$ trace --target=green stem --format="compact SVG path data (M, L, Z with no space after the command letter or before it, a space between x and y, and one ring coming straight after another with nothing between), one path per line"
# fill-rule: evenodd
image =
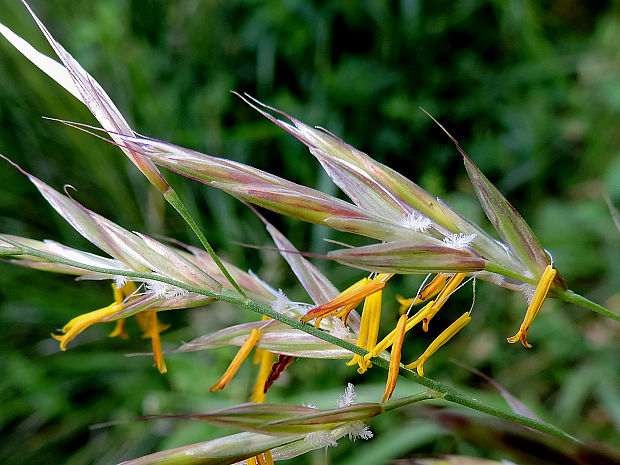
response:
M551 294L566 302L573 303L582 307L593 311L607 317L620 322L620 316L612 312L600 305L570 290L561 290L553 289ZM486 271L497 273L505 276L514 278L534 285L538 285L538 282L532 279L524 277L508 269L496 264L488 263L484 266Z
M573 303L615 320L616 321L620 322L620 316L612 312L598 304L576 293L571 290L561 291L553 289L552 293L565 302Z
M168 201L183 218L194 232L206 250L229 282L235 289L240 294L245 297L245 293L232 277L213 249L204 235L191 215L187 210L182 202L174 190L170 188L163 194L164 198Z
M309 324L305 324L277 312L270 307L253 301L227 288L222 288L219 293L195 287L176 280L150 273L124 271L87 265L43 252L24 245L0 235L0 239L21 249L24 254L98 273L129 277L139 280L159 281L195 293L233 304L240 307L282 322L293 328L297 329L356 354L363 356L367 354L366 350L340 339ZM578 440L552 425L534 420L518 414L491 406L457 391L451 387L435 380L420 376L410 370L406 369L401 365L399 372L402 376L430 389L435 392L428 391L419 395L423 396L425 401L428 398L438 398L509 421L523 425L554 436L579 442ZM389 361L378 357L373 360L373 364L389 370Z
M443 394L431 389L427 389L429 390L413 395L409 396L399 399L392 400L388 402L382 404L383 413L385 412L421 401L442 398Z
M528 278L507 268L497 264L489 262L487 262L484 269L487 271L503 275L504 276L513 278L530 284L537 285L538 281L531 278Z

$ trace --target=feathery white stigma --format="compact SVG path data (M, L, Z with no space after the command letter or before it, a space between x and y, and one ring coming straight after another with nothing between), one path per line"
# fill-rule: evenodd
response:
M282 314L288 309L290 301L280 288L277 295L275 299L271 304L272 309L277 313Z
M157 281L146 281L145 286L147 291L146 293L155 297L155 298L172 299L184 296L190 293L187 290L174 286L169 285L165 283Z
M533 285L528 283L524 283L519 286L519 290L523 293L526 299L528 305L532 302L536 288L537 287Z
M337 402L339 407L344 407L353 405L357 403L356 394L353 383L348 383L343 394L339 398Z
M348 425L349 429L347 433L350 440L354 441L358 438L365 440L371 439L374 435L367 425L361 421L356 421Z
M313 432L307 434L304 439L312 448L335 447L338 445L337 441L332 435L330 431L319 431Z
M114 285L117 290L119 290L126 285L128 281L126 276L114 276Z
M344 339L351 334L348 328L341 319L336 317L332 317L331 320L332 325L330 330L328 329L329 334L340 339Z
M403 218L400 223L403 226L419 232L423 232L427 230L431 227L432 223L430 218L417 211L414 211L408 215Z
M458 233L444 238L443 241L446 245L446 246L454 249L461 250L466 248L470 246L473 241L476 237L476 234L468 234Z

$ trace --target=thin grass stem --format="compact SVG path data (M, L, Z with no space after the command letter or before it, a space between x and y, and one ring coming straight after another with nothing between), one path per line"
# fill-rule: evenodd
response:
M0 239L22 250L23 254L37 257L93 272L144 280L158 281L219 300L230 303L247 310L266 316L284 323L291 327L307 333L356 354L363 356L367 354L366 350L340 339L309 324L305 324L274 311L271 307L258 303L231 290L224 288L218 293L188 285L179 281L151 273L131 272L92 266L59 257L32 248L0 235ZM550 435L580 443L578 439L566 433L555 426L495 407L462 393L443 383L426 377L421 377L414 372L401 366L398 374L433 391L432 397L456 404L534 429ZM374 364L388 370L390 362L378 357L372 360Z
M229 282L241 296L246 297L245 293L232 277L211 246L193 218L180 199L174 190L170 189L164 194L164 197L175 209L182 217L194 232L206 250Z

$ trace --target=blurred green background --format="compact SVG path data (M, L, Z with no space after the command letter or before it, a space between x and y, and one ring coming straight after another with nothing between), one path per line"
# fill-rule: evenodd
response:
M571 288L617 311L620 307L620 236L602 196L620 205L620 3L604 1L314 1L120 0L108 1L32 0L31 5L59 42L101 83L137 132L194 149L244 162L335 195L340 195L302 144L262 118L228 91L246 92L311 124L320 125L419 183L472 219L488 227L454 146L418 108L423 107L443 123L478 165L519 210L552 255ZM208 393L234 354L234 349L168 356L169 374L159 376L148 357L125 358L124 354L149 349L134 325L130 341L106 339L110 326L90 327L63 354L49 334L75 315L107 305L112 297L107 283L83 282L0 263L0 459L5 464L106 464L221 435L223 430L187 420L142 422L91 430L89 425L157 413L196 413L246 400L256 369L247 363L223 393ZM526 307L521 295L483 283L478 286L474 320L462 334L427 363L426 374L502 406L504 401L486 382L449 361L453 357L492 376L546 420L583 439L620 444L620 370L618 325L578 307L549 301L530 332L531 351L504 342L517 329ZM90 136L44 119L40 115L96 124L89 111L0 39L0 152L57 189L71 183L78 201L127 228L197 244L191 233L118 150ZM480 417L481 436L461 431L435 411L412 408L381 416L371 424L377 439L363 444L344 441L330 453L333 463L377 464L413 453L450 453L537 463L570 463L539 458L548 451L533 448L528 459L516 433L498 439L500 427ZM237 243L270 244L259 221L235 199L197 183L165 173L222 255L242 268L250 268L294 299L305 297L277 253L246 249ZM375 369L363 377L340 361L297 360L270 392L267 401L310 402L330 408L348 380L357 384L359 401L376 401L382 393L385 373ZM25 178L4 162L0 169L0 231L40 239L48 238L91 251L96 251L55 214ZM224 304L161 315L173 327L162 336L167 348L226 325L255 318ZM362 244L362 240L266 213L300 249L320 253L330 249L324 237ZM47 54L53 54L23 6L17 0L0 0L0 21ZM384 332L397 321L395 294L416 294L419 277L394 278L384 296ZM471 304L471 291L464 290L452 300L434 328L439 331ZM363 275L320 260L318 264L341 289ZM406 358L414 358L433 336L417 334L406 341ZM415 393L421 388L402 379L395 395ZM325 463L323 451L297 459L298 463Z

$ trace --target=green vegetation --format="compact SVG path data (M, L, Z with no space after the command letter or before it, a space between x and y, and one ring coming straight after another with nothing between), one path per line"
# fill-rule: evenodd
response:
M461 146L520 212L552 255L570 288L616 312L620 309L620 236L603 196L620 203L620 10L613 3L576 1L536 2L347 2L265 1L220 2L135 0L84 2L32 0L32 7L67 50L102 84L138 133L249 164L334 195L341 195L303 145L261 117L229 91L246 92L308 123L318 124L410 178L480 224L488 224L453 144L418 107L426 109L458 139ZM75 315L110 304L109 285L0 264L0 456L5 464L106 464L234 432L193 420L130 421L145 414L198 413L246 401L257 368L246 363L224 392L208 393L236 352L233 348L167 356L168 374L159 375L149 358L123 355L151 350L134 321L128 321L129 340L106 339L112 325L93 326L61 353L50 334ZM507 408L497 390L459 364L471 365L490 376L548 422L581 439L620 444L620 372L618 323L573 305L548 299L530 333L531 350L504 342L520 325L525 307L523 295L482 282L477 286L473 320L466 330L428 362L427 375L493 405ZM65 183L75 187L72 197L126 228L200 245L191 231L118 149L61 124L41 119L39 115L97 124L86 108L22 57L5 41L0 39L0 152L60 191ZM369 423L377 437L369 442L343 443L329 452L331 463L375 464L410 454L447 453L526 463L578 463L575 452L563 443L542 447L543 438L513 426L437 403L385 413ZM242 268L249 268L294 299L307 297L276 252L246 248L239 243L272 246L261 222L246 207L228 195L162 170L219 254ZM383 392L386 372L375 368L362 376L339 360L298 359L269 391L268 401L331 407L348 380L356 384L360 401L377 402ZM52 239L83 250L98 251L51 210L28 181L6 163L0 170L0 232L40 239ZM159 314L172 327L161 336L166 350L221 327L256 319L255 315L219 302L204 308ZM334 248L324 237L361 246L369 240L268 213L264 213L298 249L322 254ZM0 0L0 21L47 54L53 54L22 5L14 0ZM398 317L396 295L415 295L420 276L394 277L384 295L382 335L393 328ZM314 261L341 290L361 278L364 273L326 261ZM470 290L453 296L431 337L471 306ZM428 345L429 336L419 332L407 338L402 352L411 361ZM394 398L417 393L420 387L401 378ZM296 458L297 463L323 463L323 451ZM90 425L119 420L117 426L89 430Z

